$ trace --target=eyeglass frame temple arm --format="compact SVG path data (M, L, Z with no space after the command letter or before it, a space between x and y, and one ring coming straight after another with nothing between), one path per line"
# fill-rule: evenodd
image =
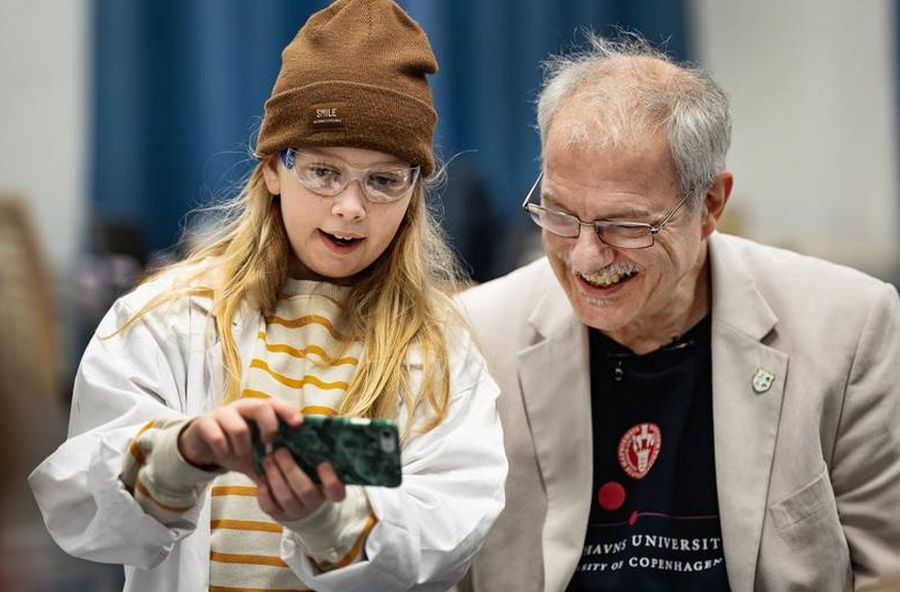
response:
M528 211L526 207L530 198L542 179L543 175L543 171L541 171L537 178L528 192L525 197L523 201L521 206L523 210Z
M650 225L649 230L651 235L654 236L660 233L667 225L681 207L686 203L688 196L684 196L674 208L661 220L655 225Z

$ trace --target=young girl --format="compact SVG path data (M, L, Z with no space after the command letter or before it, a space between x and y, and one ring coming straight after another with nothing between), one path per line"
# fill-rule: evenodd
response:
M451 306L452 261L425 209L424 180L433 173L432 139L436 120L426 75L436 71L436 62L423 31L391 0L341 0L311 17L283 53L283 65L267 106L257 145L259 163L216 236L115 303L86 350L76 381L68 440L31 475L30 482L52 536L66 551L87 559L125 564L127 590L444 590L459 579L502 506L506 464L496 408L497 389ZM398 488L344 486L327 463L316 468L322 485L315 485L284 448L266 455L262 478L253 469L248 420L257 422L264 442L271 442L280 420L298 426L306 414L392 418L402 431L403 484Z

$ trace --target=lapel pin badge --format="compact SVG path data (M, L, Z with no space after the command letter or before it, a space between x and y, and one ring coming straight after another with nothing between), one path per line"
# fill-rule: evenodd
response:
M759 394L766 392L770 389L775 379L775 374L763 368L758 368L752 380L752 386L754 391Z

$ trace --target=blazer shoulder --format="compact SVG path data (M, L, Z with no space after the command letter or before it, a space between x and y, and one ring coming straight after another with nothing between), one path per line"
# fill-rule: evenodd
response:
M825 303L839 299L844 302L870 302L882 298L886 290L896 292L892 285L854 268L781 248L762 244L746 239L721 234L721 241L742 260L752 275L761 292L767 297L779 294L791 294L807 303L818 301Z
M536 305L551 290L561 290L546 258L542 257L501 277L467 290L457 297L458 304L478 342L486 353L496 354L502 352L516 351L533 340L534 330L530 320Z
M533 308L535 301L546 289L547 285L556 286L556 279L546 257L542 257L503 276L465 290L457 298L459 304L468 318L474 321L484 318L527 316Z

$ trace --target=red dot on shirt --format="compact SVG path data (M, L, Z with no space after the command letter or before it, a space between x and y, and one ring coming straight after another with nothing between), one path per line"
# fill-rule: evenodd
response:
M597 496L600 506L607 511L613 511L618 509L624 504L626 495L624 487L618 482L611 481L604 484L599 488Z

